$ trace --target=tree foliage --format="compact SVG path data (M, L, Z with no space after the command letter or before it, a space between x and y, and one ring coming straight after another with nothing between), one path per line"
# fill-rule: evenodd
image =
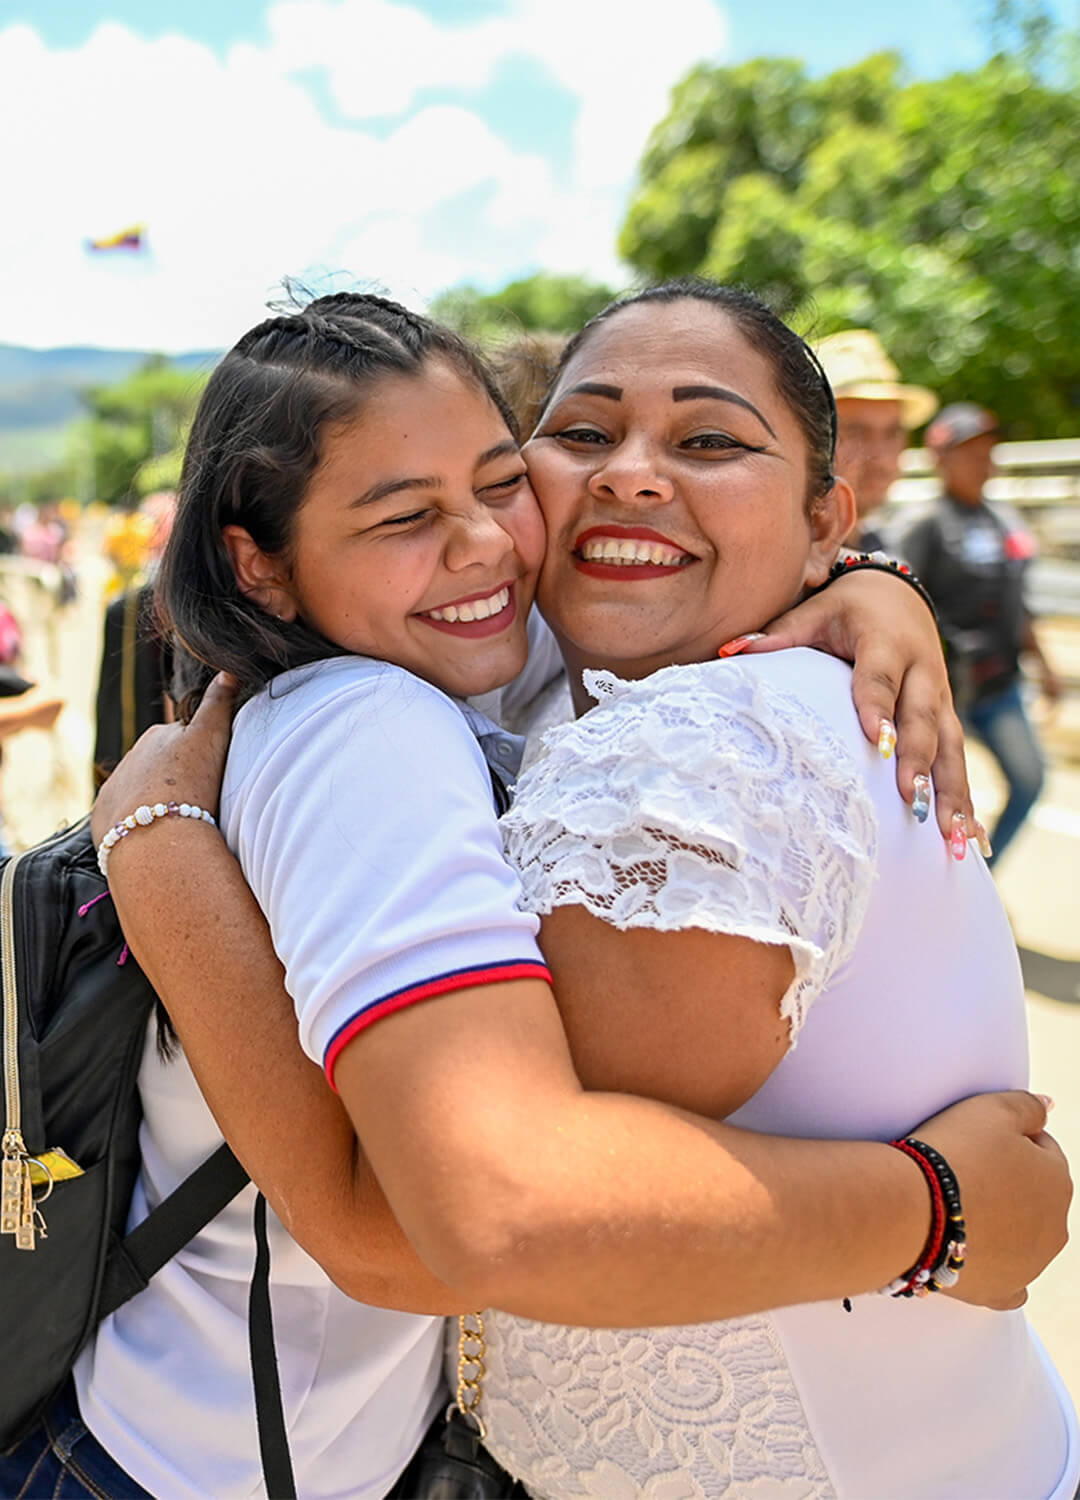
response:
M495 293L485 294L470 286L458 287L442 294L432 302L431 314L472 338L484 343L501 342L525 330L572 333L609 302L615 294L610 287L581 277L542 272L526 278L514 281Z
M172 487L178 477L180 457L190 422L206 377L173 368L163 356L152 356L132 375L117 384L90 388L81 396L89 414L74 438L76 448L88 457L93 496L109 504L133 503L139 496L159 487Z
M815 80L796 62L764 58L732 68L696 67L675 89L669 114L653 131L618 245L626 260L649 279L695 272L749 285L765 293L815 338L848 326L873 326L910 381L934 387L945 400L973 399L997 409L1012 436L1048 437L1080 433L1080 343L1074 333L1080 305L1080 102L1074 56L1038 4L997 2L993 26L1002 49L981 68L932 81L909 81L894 54L877 54L854 66Z

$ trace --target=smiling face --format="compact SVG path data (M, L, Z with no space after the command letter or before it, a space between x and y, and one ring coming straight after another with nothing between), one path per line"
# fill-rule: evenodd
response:
M525 625L543 549L543 527L518 446L487 394L447 363L433 360L417 375L386 376L360 397L358 415L323 432L319 462L298 512L286 557L267 557L238 526L224 531L241 588L282 619L298 618L347 651L400 665L457 697L481 693L508 682L523 666L527 652Z
M546 522L549 546L537 595L575 677L583 666L609 666L625 677L641 677L664 665L709 659L723 642L762 626L797 600L804 588L823 581L854 515L850 490L842 482L808 508L808 444L798 420L776 390L771 363L750 344L729 314L700 300L633 304L594 329L568 362L525 455Z

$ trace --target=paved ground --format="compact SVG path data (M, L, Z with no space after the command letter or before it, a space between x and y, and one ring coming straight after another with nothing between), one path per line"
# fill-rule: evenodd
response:
M1053 718L1043 721L1044 737L1053 761L1044 798L1001 864L998 882L1021 949L1029 997L1033 1087L1056 1098L1052 1127L1070 1155L1080 1181L1080 618L1061 617L1044 623L1045 641L1072 688ZM18 843L30 843L84 812L89 800L89 769L92 750L91 711L100 648L101 594L105 567L91 555L83 567L83 592L51 636L44 629L44 602L29 584L13 606L25 619L30 635L27 670L42 682L55 681L70 703L55 732L27 732L5 749L3 793L9 832ZM1080 1404L1080 1246L1070 1246L1033 1289L1028 1310ZM1000 796L1000 783L988 758L975 746L970 757L978 809L990 824Z

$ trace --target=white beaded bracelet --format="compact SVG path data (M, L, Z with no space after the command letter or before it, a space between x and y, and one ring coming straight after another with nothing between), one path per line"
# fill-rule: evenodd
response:
M97 849L97 862L103 876L107 876L107 865L110 852L120 840L139 827L150 826L156 819L172 816L196 819L216 827L216 821L211 813L194 804L171 802L167 804L159 802L152 805L142 804L107 832Z

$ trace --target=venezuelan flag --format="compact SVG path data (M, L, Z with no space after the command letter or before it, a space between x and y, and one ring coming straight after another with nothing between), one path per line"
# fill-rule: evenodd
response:
M101 238L87 240L87 247L92 251L129 250L137 252L142 249L145 242L146 225L137 224L128 227L116 234Z

